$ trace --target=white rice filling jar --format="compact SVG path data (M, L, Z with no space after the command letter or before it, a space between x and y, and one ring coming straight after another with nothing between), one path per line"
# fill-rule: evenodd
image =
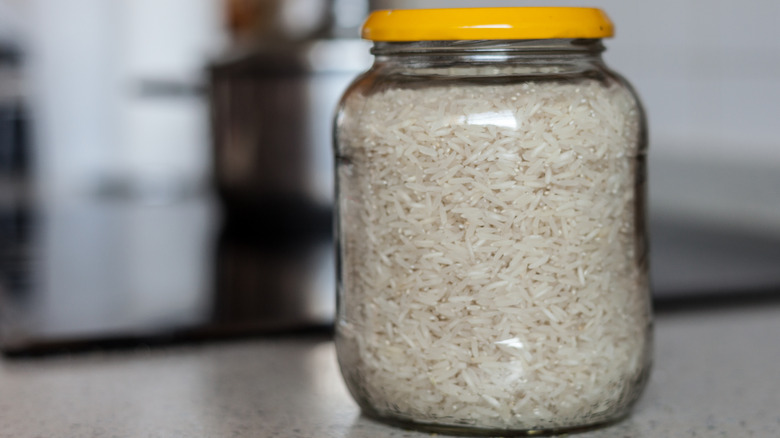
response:
M363 36L374 41L375 65L346 91L336 118L338 306L336 344L343 377L365 415L394 424L445 433L515 435L564 432L607 424L623 418L641 393L650 371L652 337L645 222L645 181L646 127L641 105L629 85L603 64L601 38L612 36L612 25L601 10L581 8L479 8L374 12L364 27Z

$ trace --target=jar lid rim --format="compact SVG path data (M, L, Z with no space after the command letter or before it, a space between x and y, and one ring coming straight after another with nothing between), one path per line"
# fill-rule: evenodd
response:
M596 39L614 36L614 26L605 12L597 8L569 7L496 7L490 8L400 9L375 11L368 17L361 30L361 37L367 40L389 42L421 41L543 39Z

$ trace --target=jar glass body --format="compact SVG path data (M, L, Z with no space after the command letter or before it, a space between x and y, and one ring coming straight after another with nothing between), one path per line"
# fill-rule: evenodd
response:
M338 312L335 342L344 380L365 414L383 421L435 431L509 435L565 431L607 423L625 416L644 386L650 369L652 337L645 220L645 181L646 127L641 105L628 84L602 64L600 40L539 40L376 43L374 67L356 80L343 97L335 125Z

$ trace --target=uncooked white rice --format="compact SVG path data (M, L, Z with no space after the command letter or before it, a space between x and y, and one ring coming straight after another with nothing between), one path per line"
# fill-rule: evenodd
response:
M489 428L535 428L571 426L610 418L634 398L647 367L649 313L646 274L635 234L635 156L640 127L636 101L622 85L607 86L594 80L574 83L533 82L507 85L440 86L417 89L390 89L364 98L355 92L346 102L340 137L339 196L343 293L337 330L339 357L349 387L379 415L440 424L459 424Z

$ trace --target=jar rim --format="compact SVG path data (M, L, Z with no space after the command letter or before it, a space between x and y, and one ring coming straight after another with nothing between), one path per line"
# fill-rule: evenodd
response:
M361 30L362 38L378 42L477 40L571 39L599 39L614 36L614 26L605 12L597 8L567 7L496 7L490 8L400 9L375 11L368 17Z
M544 56L559 57L563 55L574 55L599 56L605 49L601 39L581 39L538 39L516 40L446 40L424 41L375 41L370 52L376 56L395 56L424 55L443 56L449 55L456 56L460 55L471 56L500 56L502 60L514 56L539 58Z

